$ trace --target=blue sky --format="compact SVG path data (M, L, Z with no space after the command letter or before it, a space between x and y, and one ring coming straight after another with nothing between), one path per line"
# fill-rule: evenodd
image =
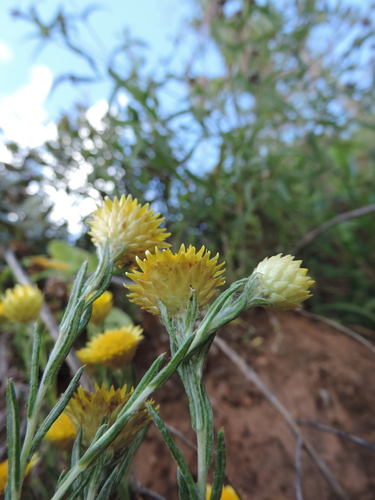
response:
M35 4L44 22L50 21L63 4L65 10L72 12L80 12L86 7L93 4L94 0L1 0L0 5L0 125L5 131L5 136L13 140L17 138L17 128L32 128L32 123L36 121L35 127L40 128L41 124L56 120L62 112L71 110L74 103L78 102L88 107L108 97L109 88L107 83L74 87L66 83L61 85L51 96L48 92L54 76L64 73L73 73L84 74L88 72L82 60L73 56L56 43L48 44L42 51L40 42L31 36L35 32L32 25L12 16L11 12L18 9L27 12L30 5ZM105 59L107 53L121 40L123 29L128 29L132 35L148 43L149 65L157 69L160 59L170 54L173 49L173 39L182 29L183 21L190 13L190 2L178 2L174 0L140 0L136 2L128 0L109 0L101 3L95 2L99 9L90 16L88 29L83 33L83 42ZM23 127L10 116L12 106L16 106L16 113L22 116ZM19 139L22 144L27 145L27 138L23 137ZM30 145L34 146L38 142L35 137L31 141ZM21 134L25 135L22 129Z

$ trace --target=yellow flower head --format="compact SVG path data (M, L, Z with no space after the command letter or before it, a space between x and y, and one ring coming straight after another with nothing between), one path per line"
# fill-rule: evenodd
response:
M290 255L282 257L282 253L265 259L257 265L254 271L258 273L260 283L259 294L269 302L268 308L275 310L282 310L295 309L300 307L300 303L310 297L309 287L313 285L314 281L310 277L306 276L308 269L304 268L300 268L302 261L294 261L294 257Z
M61 450L67 450L71 449L76 435L77 430L71 419L63 412L52 425L46 434L44 438L49 441L56 446Z
M240 500L239 496L236 493L234 489L230 486L225 486L223 488L220 500ZM211 496L212 489L211 485L207 485L206 494L206 500L210 500Z
M30 259L32 263L41 267L44 269L54 269L64 271L69 270L70 266L69 264L63 261L52 259L42 256L34 256L30 258Z
M91 227L90 235L94 244L99 247L104 245L108 240L114 258L118 267L122 267L134 262L136 256L143 258L147 250L154 249L155 246L166 248L170 246L165 240L171 233L166 233L166 229L159 227L165 218L159 218L160 214L154 214L153 210L149 208L149 204L143 205L139 204L137 199L133 199L131 195L126 196L124 194L119 200L116 196L112 202L107 196L102 207L97 208L93 215L93 220L88 222Z
M77 351L77 356L83 364L92 364L97 363L113 369L125 367L123 366L130 362L133 358L139 342L143 338L142 334L143 330L138 326L127 326L116 330L107 330L106 332L95 337L87 343L85 347Z
M204 245L196 254L196 248L190 245L186 251L183 244L177 254L173 254L169 249L162 251L155 249L155 256L148 251L144 260L137 258L137 263L143 272L135 271L126 275L138 284L125 286L133 293L128 294L129 299L155 315L160 315L157 299L161 301L167 309L170 316L183 314L186 310L192 288L196 290L198 303L200 309L209 301L216 291L216 287L223 285L225 280L221 275L224 271L222 267L224 263L217 265L219 254L210 259L210 251L205 252Z
M7 484L8 470L8 460L6 460L0 463L0 495L3 495L5 492ZM27 466L26 469L25 475L27 476L31 471L37 464L39 460L38 454L34 454L31 460Z
M4 306L2 301L0 301L0 318L4 317Z
M101 388L95 383L95 393L86 392L82 387L79 387L70 401L65 411L71 418L77 428L82 426L82 442L85 447L89 446L102 422L103 417L107 417L109 426L114 424L118 415L129 399L133 392L133 389L128 393L126 384L123 388L115 390L112 385L108 391L103 383ZM151 421L151 416L143 405L140 409L133 413L128 422L119 435L110 446L111 451L120 454L127 449L141 430Z
M113 305L113 294L109 291L105 291L102 295L95 300L92 305L92 314L90 320L91 324L98 325L103 322L111 310Z
M7 289L3 299L3 314L8 320L21 323L26 323L37 319L43 303L43 296L39 289L35 286L27 285L17 285L12 289Z

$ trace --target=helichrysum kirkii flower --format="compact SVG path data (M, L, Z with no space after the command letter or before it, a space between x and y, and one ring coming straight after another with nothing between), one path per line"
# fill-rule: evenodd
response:
M73 423L71 419L63 412L52 425L46 434L44 439L50 441L53 445L57 446L61 450L68 450L72 447L77 431L76 427Z
M131 195L126 196L124 194L119 200L116 196L112 202L108 197L104 201L103 206L97 208L93 215L93 220L88 222L91 227L90 235L94 244L99 247L104 245L108 240L112 255L118 267L123 267L134 262L136 256L143 258L147 250L153 250L155 246L165 248L171 246L164 240L171 234L166 232L166 229L159 227L165 218L160 218L160 214L154 214L153 210L149 208L149 204L143 205L139 204L137 199L133 199Z
M77 351L77 355L83 364L92 364L97 363L113 369L121 368L132 360L136 351L138 344L143 337L142 334L143 330L138 326L127 326L120 329L112 330L107 330L106 332L95 337L88 342L85 347Z
M240 500L239 496L236 493L234 489L230 486L225 486L223 488L220 500ZM207 485L206 494L206 500L210 500L211 496L212 489L211 485Z
M92 312L90 322L95 325L98 325L103 322L111 310L113 305L113 294L109 291L105 291L102 295L95 300L92 305Z
M127 392L127 385L120 389L115 390L112 385L108 391L103 383L101 388L95 383L95 393L86 392L82 387L78 388L65 410L77 427L82 426L82 444L87 448L91 443L96 433L102 422L103 417L108 417L108 426L112 426L116 420L117 416L132 395L133 391ZM138 433L151 421L151 417L146 408L142 405L138 410L133 413L128 422L117 438L110 446L111 451L121 454L129 447Z
M258 276L260 282L258 294L269 302L268 308L276 310L282 310L295 309L300 307L300 303L307 299L311 296L309 288L315 283L310 277L306 276L308 269L304 268L300 268L302 261L295 261L293 256L289 255L282 257L282 253L267 259L263 259L253 271L259 273Z
M37 319L43 303L43 296L40 290L36 286L28 285L17 285L12 289L7 289L3 299L3 314L8 320L21 323L26 323Z
M6 460L0 463L0 495L3 495L5 492L7 484L8 468L8 460ZM31 460L27 466L26 469L25 476L27 476L36 465L38 463L39 459L38 455L34 454Z
M131 292L128 296L130 300L155 315L160 315L158 300L163 303L171 317L182 314L186 311L192 288L196 290L199 309L202 309L214 294L217 288L226 282L222 276L224 263L217 264L219 254L210 259L210 252L203 247L196 253L196 248L190 245L186 251L185 246L181 245L180 250L175 255L169 250L161 251L155 248L155 255L147 251L145 260L136 259L142 272L136 271L127 274L137 285L125 285Z

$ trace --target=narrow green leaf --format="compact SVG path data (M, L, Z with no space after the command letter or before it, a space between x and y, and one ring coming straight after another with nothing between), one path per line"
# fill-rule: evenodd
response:
M76 276L70 296L68 304L60 324L60 331L64 331L69 324L71 317L75 312L76 306L77 301L81 294L84 285L84 281L87 271L88 264L86 260L82 265Z
M247 282L247 278L238 281L234 283L224 292L219 296L209 308L207 312L197 331L197 341L201 339L205 334L211 323L214 320L221 310L224 304L228 304L232 298L235 293Z
M114 468L110 475L101 488L96 500L108 500L110 496L116 489L120 483L124 476L129 470L133 460L134 456L139 448L140 444L141 444L149 426L146 426L138 435L132 443L121 459L120 463Z
M153 391L161 387L170 377L176 370L185 357L192 343L195 338L195 332L189 337L188 337L170 361L159 373L152 382L151 387L152 391Z
M179 500L190 500L190 493L183 475L179 467L177 469L177 480L179 492Z
M206 436L206 465L207 469L210 467L212 459L213 437L214 430L213 419L212 407L206 390L203 381L201 381L201 394L203 406L204 425Z
M82 435L83 433L81 425L78 430L74 441L72 450L71 455L71 467L73 467L79 460L81 453Z
M191 288L191 292L190 294L187 312L185 320L185 327L184 336L191 334L193 332L194 326L198 316L198 306L197 295L196 290L195 290Z
M132 395L132 399L136 399L154 379L157 373L164 358L165 354L161 354L152 364L135 389ZM122 412L118 415L121 416Z
M6 389L7 417L7 429L8 451L8 476L7 495L12 499L20 489L22 483L20 475L20 420L18 403L15 388L12 380L8 380Z
M91 477L91 468L90 468L83 473L83 477L80 477L80 481L78 485L74 490L69 496L69 500L84 500L85 496L81 494L90 481ZM75 485L78 480L76 480L73 484L73 489ZM60 483L61 485L66 476L64 476L64 477Z
M37 392L38 388L39 368L39 362L41 339L41 324L37 323L34 333L33 338L33 345L31 361L30 382L30 390L28 402L28 406L27 417L31 418L33 411Z
M76 389L78 388L80 378L85 367L83 366L78 370L76 374L71 381L65 393L61 396L59 400L55 406L51 411L42 424L39 428L32 442L31 448L29 454L28 459L29 461L45 435L52 425L61 414L64 410Z
M182 476L185 482L190 495L190 500L199 500L198 494L196 488L193 478L184 458L179 450L176 445L171 435L164 422L161 418L156 410L150 404L146 403L145 405L147 409L150 413L152 417L171 453L180 470Z
M210 500L220 500L222 492L225 475L226 459L226 454L224 436L224 430L220 429L218 433L217 440L217 446L216 461L211 496Z

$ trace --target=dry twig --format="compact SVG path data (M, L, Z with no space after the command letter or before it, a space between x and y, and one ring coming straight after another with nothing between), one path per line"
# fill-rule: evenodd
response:
M296 496L296 500L303 500L302 485L301 463L302 453L302 441L300 437L298 437L296 442L296 446L295 469L295 484Z
M296 423L300 425L309 426L314 427L321 431L331 433L344 438L352 441L359 445L367 448L375 452L375 445L354 435L345 432L335 428L330 427L320 423L304 419L296 419Z
M303 446L317 466L321 473L337 496L341 500L349 500L347 495L333 475L328 466L316 451L309 441L304 437L294 419L287 409L268 388L259 377L255 371L251 369L241 356L235 351L222 339L216 336L214 342L220 349L237 367L248 381L252 382L257 388L275 408L281 415L296 439L300 439Z
M333 226L351 219L366 215L372 212L375 212L375 204L371 204L357 209L342 213L334 217L317 228L311 231L304 236L293 248L290 253L293 255L295 255L303 248L308 244Z

